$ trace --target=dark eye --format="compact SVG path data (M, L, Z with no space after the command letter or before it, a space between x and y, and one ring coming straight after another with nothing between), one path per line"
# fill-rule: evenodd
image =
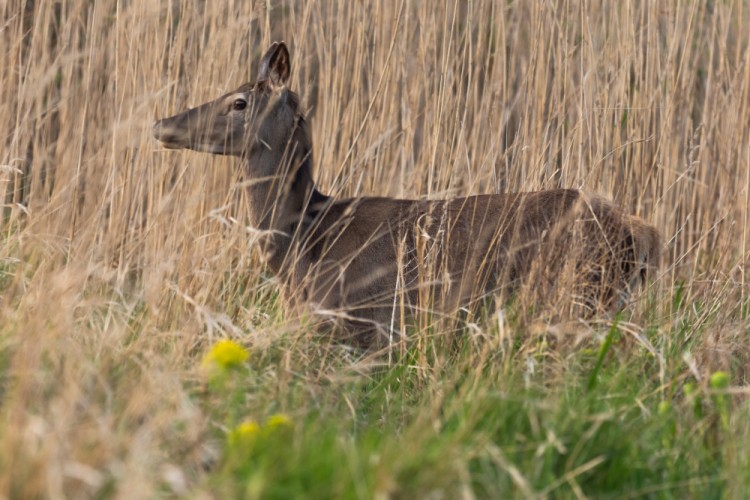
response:
M247 106L247 102L245 99L239 98L234 101L233 105L233 109L236 110L244 110Z

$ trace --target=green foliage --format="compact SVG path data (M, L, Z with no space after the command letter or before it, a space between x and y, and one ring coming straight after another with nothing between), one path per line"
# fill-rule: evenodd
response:
M668 498L718 496L727 491L733 451L725 446L740 430L749 413L747 405L731 405L726 391L729 381L727 373L715 372L705 389L691 382L671 399L664 399L683 378L685 364L672 360L681 369L662 383L651 353L619 338L617 323L607 329L596 356L589 355L590 348L579 349L559 374L555 359L536 352L534 373L529 373L525 343L517 343L500 363L476 368L477 353L466 347L437 341L426 350L433 352L432 368L420 367L416 345L391 359L391 365L374 369L368 375L342 376L342 381L314 381L302 375L277 386L268 382L280 380L284 355L252 357L245 370L235 370L202 401L218 423L215 436L223 445L220 459L208 475L211 488L236 498L368 498L384 494L400 497L424 497L438 493L453 497L468 489L480 497L541 494L568 497L580 492L592 497L614 496L623 491ZM306 367L341 374L352 362L342 356L334 365ZM283 428L269 431L269 423L279 411L285 416ZM283 343L273 349L285 350Z

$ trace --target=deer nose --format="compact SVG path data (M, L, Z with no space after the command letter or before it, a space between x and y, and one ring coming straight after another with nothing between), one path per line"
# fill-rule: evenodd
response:
M166 141L171 139L175 132L166 124L164 119L158 119L153 122L152 129L152 136L156 139L162 141Z

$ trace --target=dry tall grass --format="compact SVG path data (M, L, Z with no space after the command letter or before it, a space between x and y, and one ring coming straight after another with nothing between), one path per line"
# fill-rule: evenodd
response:
M3 201L0 248L0 375L0 481L0 494L77 495L123 479L145 497L167 482L179 493L200 471L206 417L192 404L184 384L195 376L196 348L216 336L233 335L261 348L297 322L274 317L275 284L264 275L243 222L243 202L232 161L189 152L165 152L149 137L152 120L206 101L255 76L258 57L271 40L286 39L294 61L291 87L302 94L313 130L316 175L321 191L342 196L359 194L439 198L455 195L572 186L605 195L660 228L666 240L664 269L650 290L666 323L679 293L683 302L703 304L695 313L698 323L715 322L696 371L706 373L746 350L738 318L747 313L750 252L750 8L746 2L595 2L580 0L537 2L458 1L441 5L426 1L212 2L197 0L6 1L0 8L0 123L6 124L0 142L0 197ZM641 303L632 322L643 320Z

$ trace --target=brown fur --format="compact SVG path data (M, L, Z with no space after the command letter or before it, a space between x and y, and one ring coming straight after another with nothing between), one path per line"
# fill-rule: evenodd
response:
M567 271L574 273L576 285L573 290L588 311L621 309L629 293L644 279L646 270L657 265L660 244L657 229L620 211L608 201L569 189L476 196L437 201L406 200L387 198L358 198L335 200L318 192L311 176L312 146L308 127L300 110L298 97L286 87L290 65L286 45L274 43L262 61L258 83L246 84L212 102L155 123L154 136L169 147L186 148L241 157L251 206L251 223L265 235L260 243L268 266L281 278L289 306L298 306L337 317L358 342L370 346L383 345L402 301L409 309L420 308L450 314L461 307L469 307L487 295L512 293L527 283L546 293L563 293L557 285Z

